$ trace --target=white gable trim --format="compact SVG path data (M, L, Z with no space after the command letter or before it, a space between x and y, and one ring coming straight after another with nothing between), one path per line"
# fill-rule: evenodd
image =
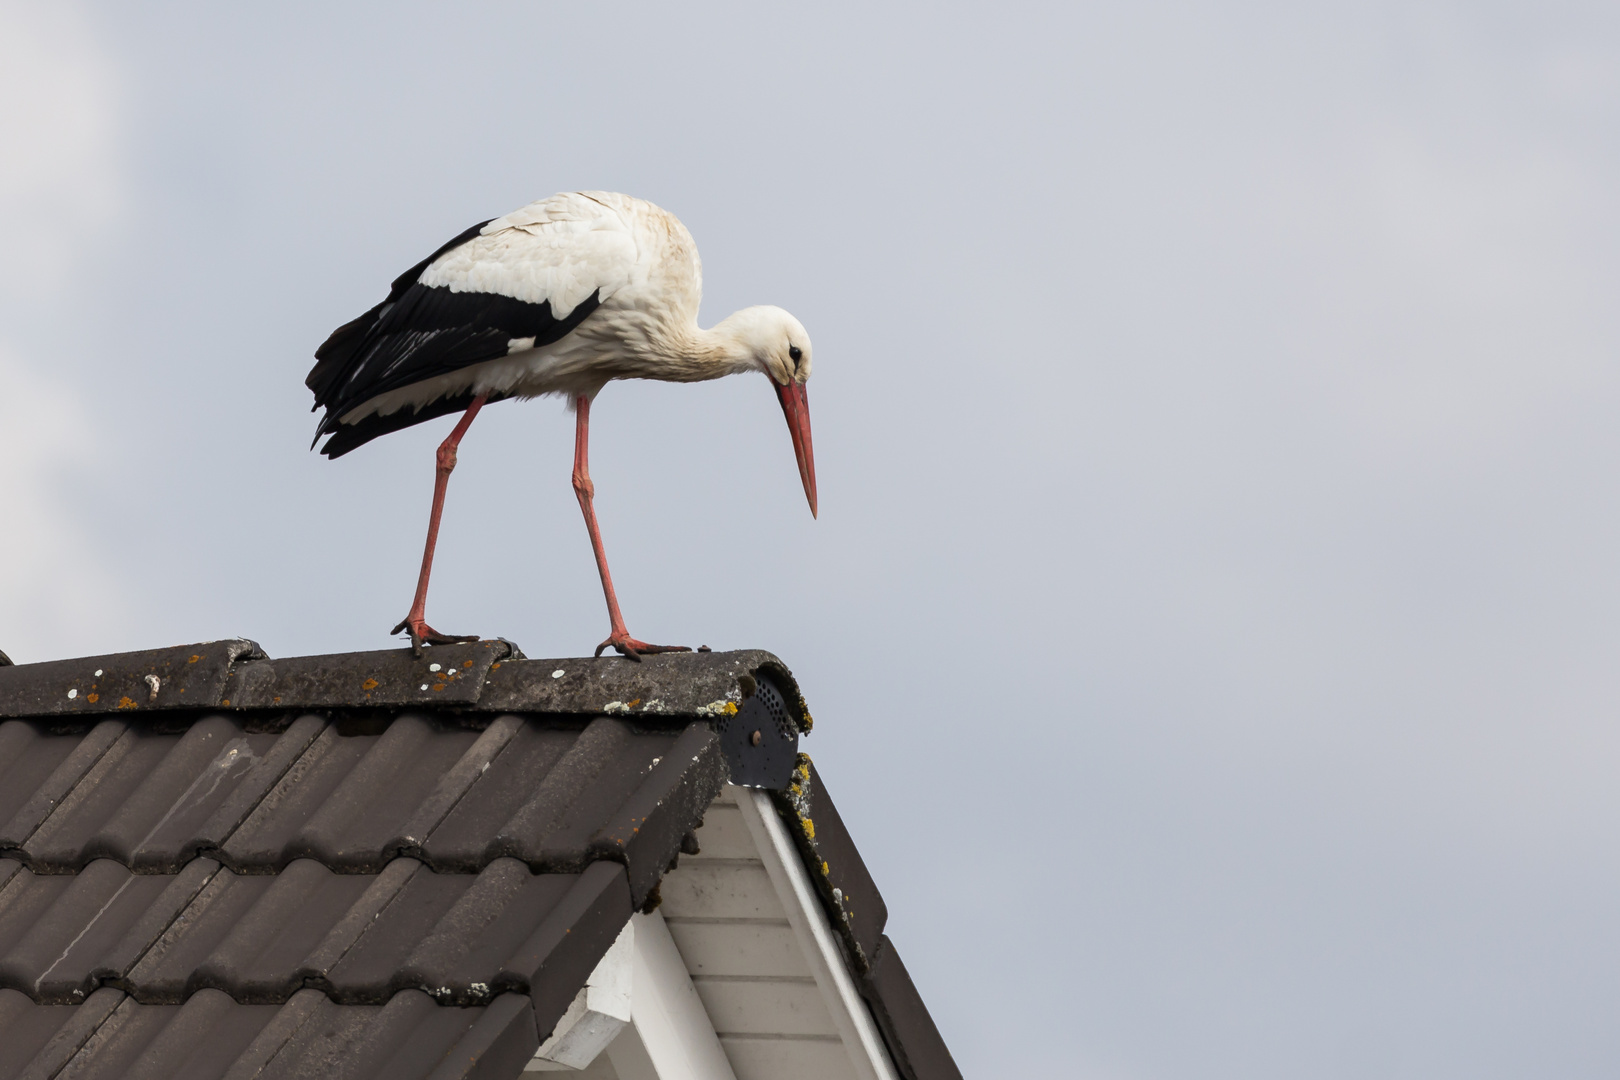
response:
M660 1080L735 1080L734 1073L661 914L655 911L649 915L635 914L627 929L634 933L634 986L631 1011L636 1032ZM622 1080L633 1080L619 1067L619 1055L609 1051Z
M686 858L662 881L663 907L649 915L634 914L527 1069L531 1073L575 1072L583 1080L896 1080L897 1072L844 958L843 950L784 822L766 793L728 785L710 809L698 834L703 852Z
M589 1068L604 1049L620 1080L737 1080L660 913L633 915L545 1043L526 1067L525 1072L573 1072Z
M826 915L816 897L807 872L789 834L766 793L751 789L738 789L737 801L772 883L788 915L789 922L810 965L821 994L837 1026L857 1076L865 1080L900 1080L874 1021L856 989Z
M633 957L634 939L633 926L627 923L555 1027L553 1033L538 1049L527 1071L576 1071L588 1067L619 1035L632 1020Z

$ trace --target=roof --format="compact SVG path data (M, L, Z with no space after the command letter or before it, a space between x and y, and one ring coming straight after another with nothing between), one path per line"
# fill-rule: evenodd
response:
M883 904L797 740L812 722L792 673L773 655L756 651L597 659L529 660L503 640L432 648L419 660L406 650L269 660L252 641L231 640L146 652L0 668L0 1077L516 1077L530 1063L636 910L651 910L682 852L697 853L705 816L732 782L765 791L839 939L838 953L900 1074L912 1078L959 1075L883 929Z

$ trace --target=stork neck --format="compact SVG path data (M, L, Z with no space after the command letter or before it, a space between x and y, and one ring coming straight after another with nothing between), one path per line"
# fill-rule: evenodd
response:
M756 369L752 348L738 337L724 321L711 329L704 329L694 324L681 338L670 351L679 361L684 374L692 381L707 380Z

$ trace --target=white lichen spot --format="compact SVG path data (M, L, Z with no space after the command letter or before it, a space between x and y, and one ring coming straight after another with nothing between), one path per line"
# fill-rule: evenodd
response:
M76 688L68 690L67 695L68 699L76 699L78 692Z
M614 701L606 704L603 708L604 712L611 715L622 714L626 714L630 711L627 705L621 701Z
M719 700L698 707L696 710L697 716L716 717L732 715L738 711L736 704L723 700Z
M430 672L437 672L441 670L441 665L437 663L431 663L429 667Z
M420 689L422 691L428 691L428 684L421 684Z
M642 706L643 713L648 712L661 713L666 711L664 702L660 699L655 698L648 701Z
M557 669L552 672L552 678L555 679L561 678L565 675L565 671L562 669Z
M100 677L104 674L102 669L97 669L94 673L95 677Z

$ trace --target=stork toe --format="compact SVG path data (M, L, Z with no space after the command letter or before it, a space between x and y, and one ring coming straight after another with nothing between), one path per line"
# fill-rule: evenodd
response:
M594 656L600 657L607 648L612 647L620 654L639 663L641 655L693 651L687 646L654 645L632 638L626 635L612 635L597 646Z
M390 634L397 634L405 630L409 633L413 654L420 659L422 645L436 645L474 642L480 640L480 635L446 635L435 630L422 619L413 619L408 617L394 627Z

